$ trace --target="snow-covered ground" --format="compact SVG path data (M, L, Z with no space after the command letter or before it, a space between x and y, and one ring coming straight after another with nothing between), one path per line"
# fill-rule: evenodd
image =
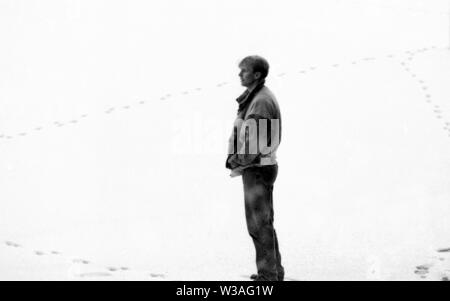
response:
M443 280L450 271L450 117L450 66L448 1L327 0L315 1L188 1L34 1L0 0L0 237L0 280L243 280L255 270L253 245L246 231L241 179L231 178L224 166L227 140L236 109L235 99L242 91L237 78L239 58L256 53L265 56L272 65L267 84L277 96L283 114L283 140L279 150L279 173L275 188L275 224L288 280Z

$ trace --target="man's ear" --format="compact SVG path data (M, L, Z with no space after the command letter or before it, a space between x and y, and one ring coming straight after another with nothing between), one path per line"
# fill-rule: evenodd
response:
M261 72L255 72L254 75L255 73L255 78L259 80L260 79L262 75Z

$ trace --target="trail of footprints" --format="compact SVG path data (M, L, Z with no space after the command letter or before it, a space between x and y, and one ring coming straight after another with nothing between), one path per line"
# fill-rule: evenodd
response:
M417 266L414 273L422 279L427 279L430 274L434 274L434 280L449 281L450 279L450 264L445 266L447 259L445 255L450 256L450 247L436 250L437 255L432 257L433 261L434 262ZM421 79L417 79L417 75L411 69L409 65L413 60L416 53L406 53L409 55L406 60L409 62L402 61L400 64L403 68L417 83L422 91L423 91L425 102L430 105L434 114L436 119L440 121L444 119L444 113L442 109L438 104L434 104L429 89L425 80ZM447 132L449 138L450 136L450 122L445 120L443 129ZM428 50L426 49L422 49L419 53Z
M115 112L120 110L124 111L129 110L137 106L141 106L146 104L149 102L145 100L141 100L136 102L136 104L126 104L121 106L115 107L110 107L103 111L104 114L111 114ZM86 112L85 114L80 115L78 119L73 119L66 122L56 121L50 124L53 127L61 128L67 125L73 125L78 124L81 120L86 118L89 116ZM173 93L175 94L168 93L160 97L159 96L159 100L166 100L177 95L185 96L195 92L202 92L203 88L198 87L191 90L186 90L179 93ZM10 140L15 138L27 136L29 133L25 132L21 132L16 135L12 135L0 134L0 139ZM32 131L36 132L41 131L46 128L42 126L36 126ZM228 84L228 82L221 82L214 86L217 87L222 87Z
M115 266L109 266L103 267L99 266L100 271L86 272L80 272L76 274L77 277L82 278L94 278L109 277L114 274L111 273L132 271L132 269L128 267L124 266L117 267ZM61 252L53 250L47 252L40 250L32 250L33 254L37 256L63 256L65 255ZM68 258L71 263L79 265L95 265L92 261L86 259L80 258ZM146 276L155 280L162 280L166 278L166 275L161 273L145 273ZM19 244L11 241L5 241L4 243L7 247L16 248L25 248ZM300 281L293 278L285 277L285 281ZM250 275L242 275L245 279L250 279ZM450 248L448 251L450 252Z
M64 255L62 252L54 250L49 251L35 250L31 250L32 254L36 256L61 256L66 258L71 263L76 265L97 267L101 270L100 271L88 272L80 272L75 275L78 277L83 278L102 277L106 277L113 276L113 273L133 271L130 267L124 266L99 266L95 265L92 261L86 259L80 258L70 258ZM4 241L4 245L11 248L21 248L29 251L28 249L19 244L12 241ZM156 273L144 274L149 278L158 279L162 279L166 278L166 274Z
M450 248L444 248L436 250L436 255L432 257L431 263L424 264L416 266L414 273L421 279L427 279L431 276L431 280L450 281L450 263L447 262L450 257Z
M444 111L439 105L434 103L432 97L431 93L429 92L429 88L425 80L421 79L417 79L418 75L411 70L411 66L409 65L413 60L415 55L429 50L428 48L424 48L413 52L405 52L408 56L405 60L401 61L400 64L404 70L406 72L415 80L417 84L422 91L424 98L425 102L431 107L431 110L437 120L443 122L443 129L447 134L448 137L450 137L450 122L444 118Z
M444 256L450 257L450 248L437 249L438 256L433 256L432 258L434 262L416 266L414 273L422 279L427 279L429 275L433 272L434 276L439 278L439 280L446 281L450 281L450 263L446 267L441 263L445 263L448 259ZM113 266L108 266L106 267L99 267L105 271L79 273L77 276L81 278L92 277L108 277L113 275L111 273L132 271L131 268L124 266L117 267ZM54 256L63 256L62 252L56 251L54 250L46 252L39 250L33 250L33 253L37 256L53 255ZM85 265L93 265L92 261L81 258L73 258L69 260L74 264ZM156 279L164 279L167 275L158 273L149 273L148 277ZM23 248L20 244L10 241L5 241L4 243L7 247L16 248ZM293 281L298 281L297 279L287 278L284 280ZM249 278L249 276L245 276L245 278Z
M108 115L118 111L126 111L134 108L137 106L141 106L147 104L147 100L141 100L131 104L127 104L116 107L111 107L103 111L103 113ZM15 135L0 134L0 140L9 140L28 136L32 131L37 132L41 131L45 129L43 126L36 126L31 132L21 132ZM52 127L62 128L67 125L76 125L83 119L87 118L88 114L81 114L78 119L72 119L66 122L56 121L52 122ZM168 93L160 97L159 100L167 100L177 95L181 96L185 96L193 93L202 91L203 89L199 87L195 88L196 89L185 90L178 93ZM361 63L375 61L380 58L395 58L396 54L389 54L378 58L374 57L366 57L356 60L352 60L349 64L354 65ZM407 59L408 61L412 61L414 55L420 53L431 50L437 49L436 45L429 48L425 48L409 51L405 51L404 53L410 55ZM311 66L307 68L297 71L297 74L303 75L319 69L317 66ZM334 63L328 66L331 68L339 68L346 63ZM220 88L230 84L226 82L221 82L215 85L215 87ZM404 66L406 72L412 72L406 62L402 62L402 66ZM276 75L278 77L283 77L289 74L287 71ZM449 132L449 138L450 136L450 127L447 123L445 127ZM427 87L423 84L422 89L427 90ZM443 118L439 114L437 118ZM410 76L416 77L415 73Z

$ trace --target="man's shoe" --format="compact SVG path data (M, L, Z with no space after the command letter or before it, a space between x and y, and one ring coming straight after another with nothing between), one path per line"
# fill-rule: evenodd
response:
M266 277L259 275L253 280L256 281L279 281L276 279L270 279Z
M254 280L258 279L259 275L257 274L252 274L250 277L250 279ZM277 278L277 281L284 281L284 274L282 275L279 274Z

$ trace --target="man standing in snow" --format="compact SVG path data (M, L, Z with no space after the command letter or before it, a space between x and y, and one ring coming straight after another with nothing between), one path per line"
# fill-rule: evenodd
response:
M276 153L281 137L281 117L279 107L275 97L269 89L264 85L269 69L269 64L265 59L259 56L247 56L239 63L241 84L248 89L237 99L239 106L237 116L229 142L228 157L226 161L226 168L230 169L232 177L242 175L244 190L245 208L247 227L256 249L256 257L257 273L250 277L255 280L283 281L284 277L284 269L281 263L277 237L273 224L273 186L277 176L278 168Z

